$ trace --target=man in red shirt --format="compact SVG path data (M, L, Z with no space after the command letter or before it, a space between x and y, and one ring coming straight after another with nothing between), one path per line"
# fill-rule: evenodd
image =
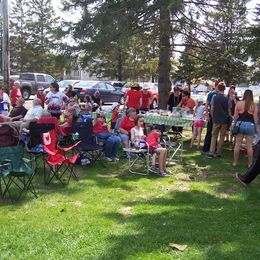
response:
M134 108L138 111L142 105L141 93L139 84L138 83L134 83L131 87L131 89L127 91L126 96L125 106L127 106L127 108Z
M132 108L128 109L127 114L122 120L119 126L120 136L119 134L122 143L125 148L129 148L129 135L132 128L135 127L134 118L135 120L136 114L136 110L137 109ZM128 153L127 156L129 156Z
M152 95L150 91L148 91L149 87L148 86L144 86L142 91L141 92L141 105L142 103L140 110L144 111L148 111L150 107L152 99Z
M10 93L11 100L11 104L14 108L16 105L16 103L19 98L22 97L20 89L20 83L18 81L14 81L11 86L12 86Z

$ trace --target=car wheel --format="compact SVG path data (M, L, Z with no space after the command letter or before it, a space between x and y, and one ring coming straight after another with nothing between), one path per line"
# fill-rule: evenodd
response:
M156 109L158 106L157 101L155 98L152 102L151 107L151 109Z
M29 88L23 88L22 91L22 96L24 100L28 100L30 98L31 94L31 92Z
M120 104L123 105L124 105L125 101L125 97L123 96L122 96L119 101Z

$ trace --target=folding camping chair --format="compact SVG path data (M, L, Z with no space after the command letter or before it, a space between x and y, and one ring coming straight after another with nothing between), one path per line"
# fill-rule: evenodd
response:
M161 145L167 149L168 157L168 162L182 162L183 152L183 135L179 132L169 133L167 132L162 135L161 141Z
M79 154L75 154L69 157L67 157L65 153L73 150L80 142L78 142L73 145L69 147L63 148L58 145L57 140L57 134L54 128L53 130L52 130L42 135L44 151L47 153L47 157L44 158L45 162L46 162L50 169L50 172L46 173L45 180L45 184L47 185L55 178L61 182L62 183L63 183L62 178L66 172L69 175L67 183L69 183L69 182L72 176L73 177L77 180L78 180L73 168L74 165L79 156Z
M151 155L149 152L149 145L150 144L146 143L146 147L141 149L133 147L130 141L129 144L129 148L124 148L123 150L131 155L128 158L128 169L130 173L147 176L151 170L150 163L151 159Z
M30 160L23 158L23 154L24 150L22 146L12 146L8 147L4 147L0 148L0 179L1 193L3 197L8 193L11 196L10 190L13 185L18 188L19 192L18 196L16 200L18 201L21 197L29 191L37 198L37 195L34 187L32 181L35 174L35 169L31 168L28 164L29 164Z
M97 161L101 158L103 154L103 150L104 146L98 144L97 139L94 134L93 131L93 127L91 118L85 122L77 122L73 124L72 129L72 133L76 134L77 132L80 141L81 141L77 148L81 156L89 157L91 161L91 163L95 163Z

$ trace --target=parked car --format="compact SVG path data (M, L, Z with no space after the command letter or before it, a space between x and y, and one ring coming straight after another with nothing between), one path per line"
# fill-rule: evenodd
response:
M79 82L81 81L78 80L63 80L58 82L59 88L60 91L62 92L66 91L65 90L68 86L69 85L75 86L74 85ZM49 87L44 90L45 96L50 90L50 88Z
M108 81L108 83L109 83L113 86L118 90L122 90L123 85L124 86L126 82L120 81Z
M75 91L77 92L77 95L81 102L85 101L84 100L85 95L89 95L92 96L97 89L100 93L103 103L108 103L110 104L114 102L117 102L121 104L124 104L124 94L122 91L118 90L113 86L109 83L104 81L80 81L73 86Z
M19 80L21 85L21 89L22 95L25 100L27 100L31 97L29 96L36 94L37 90L39 87L43 87L44 89L49 87L50 83L54 82L55 80L53 77L47 74L39 73L32 73L29 72L25 73L21 73L19 77Z

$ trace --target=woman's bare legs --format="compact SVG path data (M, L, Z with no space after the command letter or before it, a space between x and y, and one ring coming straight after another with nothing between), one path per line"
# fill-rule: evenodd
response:
M200 127L198 128L197 129L197 143L198 141L197 145L197 149L200 149L201 136L202 132L202 128Z
M239 157L240 150L244 136L240 134L236 135L236 137L234 151L234 157L232 165L235 167L236 165L237 167L237 164Z
M198 130L197 129L199 128L194 127L193 130L193 132L191 140L190 147L189 146L190 150L193 146L193 144L195 140L196 139L198 134Z
M248 157L248 168L252 165L253 159L253 137L251 136L245 136L246 140L247 153Z

